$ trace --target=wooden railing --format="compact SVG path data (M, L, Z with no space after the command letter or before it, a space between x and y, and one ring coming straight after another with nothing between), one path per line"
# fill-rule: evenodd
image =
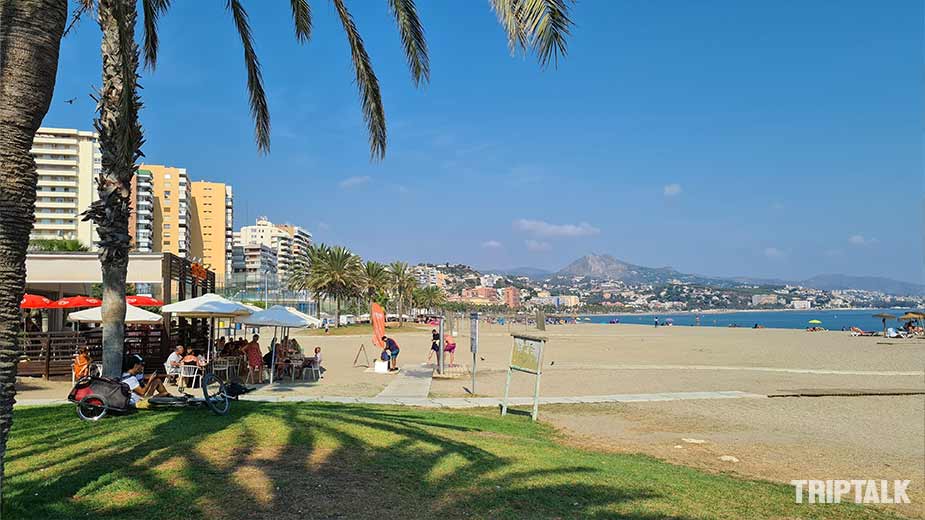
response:
M52 376L69 375L78 347L87 346L91 359L99 362L102 358L102 334L100 330L85 332L70 332L66 331L34 333L24 333L21 339L22 356L18 366L17 373L22 376L41 376L47 379ZM142 355L152 367L161 365L177 341L169 337L165 342L162 337L164 331L158 327L139 329L131 328L125 330L125 353L136 353Z

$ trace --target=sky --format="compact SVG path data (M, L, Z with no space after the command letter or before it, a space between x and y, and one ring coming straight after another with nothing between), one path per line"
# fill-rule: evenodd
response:
M348 1L382 87L389 134L386 159L372 162L347 43L331 3L315 0L312 41L300 46L295 39L287 1L247 1L271 110L272 142L269 155L257 152L249 113L241 45L224 2L176 2L161 20L159 66L142 72L146 162L185 167L193 179L231 183L235 193L235 227L251 223L259 216L306 227L318 241L347 246L364 257L380 261L459 262L486 269L526 266L556 270L587 253L609 254L632 263L712 276L748 276L802 279L821 273L885 276L922 283L925 174L923 167L923 3L916 0L881 2L837 0L759 2L662 0L584 0L575 4L567 58L544 70L533 57L512 56L488 1L417 2L430 50L431 81L421 89L413 85L387 1ZM91 129L95 106L89 96L100 83L99 28L88 17L62 43L55 96L44 125Z

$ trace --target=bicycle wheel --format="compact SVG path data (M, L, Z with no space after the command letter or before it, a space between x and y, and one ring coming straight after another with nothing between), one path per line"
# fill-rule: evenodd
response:
M230 408L230 400L226 393L225 385L223 381L212 373L204 375L201 384L206 405L216 414L221 415L227 414Z
M77 413L80 419L86 421L96 421L101 419L107 414L108 410L105 402L102 397L95 394L91 394L81 399L77 406Z

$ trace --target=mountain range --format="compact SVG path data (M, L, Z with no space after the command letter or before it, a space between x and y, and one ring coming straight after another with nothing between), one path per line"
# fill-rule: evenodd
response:
M651 284L655 285L667 283L671 280L679 280L683 282L722 287L728 287L740 284L771 285L796 285L824 290L855 289L881 292L894 295L917 296L925 295L925 285L872 276L853 276L837 274L821 274L805 280L789 280L753 278L747 277L710 277L680 272L670 267L648 267L636 265L617 259L610 255L590 254L577 259L562 269L556 272L526 267L496 271L513 276L528 276L532 278L541 278L551 276L586 276L597 279L619 280L629 284Z

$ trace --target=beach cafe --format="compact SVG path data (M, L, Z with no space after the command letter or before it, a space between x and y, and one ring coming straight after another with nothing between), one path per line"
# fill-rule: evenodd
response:
M102 282L102 272L97 254L84 252L28 253L26 264L27 271L26 292L36 301L49 300L50 305L40 305L23 311L24 319L35 324L24 331L22 346L24 356L18 367L19 375L48 377L69 374L76 349L85 345L94 359L101 359L102 329L84 320L67 320L68 314L101 304L91 297ZM130 253L126 283L134 286L143 307L146 302L149 310L160 311L156 307L215 292L215 273L204 266L169 253ZM125 335L126 351L157 359L164 359L178 343L205 349L209 336L209 320L183 316L172 319L170 314L165 314L161 322L127 324Z

